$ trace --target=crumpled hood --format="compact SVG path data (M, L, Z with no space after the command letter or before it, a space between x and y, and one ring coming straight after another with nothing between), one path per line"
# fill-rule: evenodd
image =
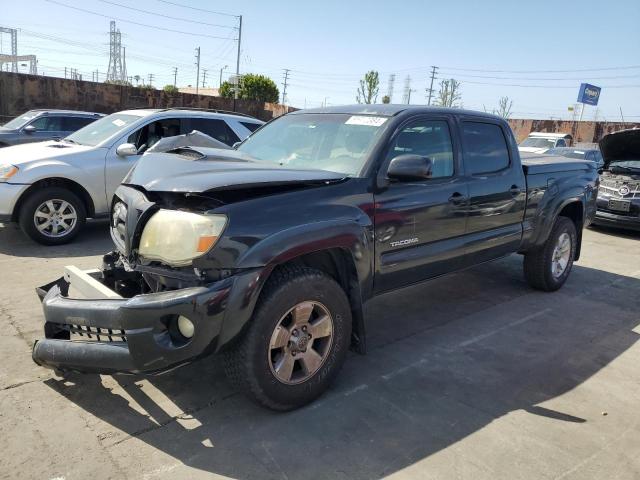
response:
M54 160L57 158L85 152L94 148L86 146L56 141L47 141L23 144L7 147L0 149L0 164L10 164L18 166L25 164L37 162L41 160Z
M603 137L599 143L600 149L605 163L603 168L607 168L612 161L625 160L640 160L640 129L630 129L611 133Z
M207 154L198 159L196 150L186 149L187 153L193 152L193 156L176 153L150 153L143 156L123 181L123 184L140 186L149 191L180 192L200 193L210 191L235 189L240 186L246 188L279 185L314 184L330 183L345 178L346 174L319 170L291 169L268 163L255 161L246 155L234 150L206 149Z

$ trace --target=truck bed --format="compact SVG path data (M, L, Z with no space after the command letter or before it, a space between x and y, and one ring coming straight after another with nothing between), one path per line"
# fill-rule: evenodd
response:
M550 155L521 152L521 160L525 173L529 175L554 173L559 172L578 171L595 168L595 163L589 160L572 159L567 157Z

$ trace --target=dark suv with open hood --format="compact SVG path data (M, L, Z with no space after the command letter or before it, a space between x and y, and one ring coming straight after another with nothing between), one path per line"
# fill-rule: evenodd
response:
M607 135L600 141L600 147L604 161L597 201L597 212L593 224L640 230L640 129L632 129L615 132Z
M512 132L504 118L458 109L412 107L405 105L360 105L294 112L268 123L233 150L180 147L166 153L146 153L115 192L110 217L115 251L103 257L103 269L86 272L68 266L64 277L40 288L45 318L45 338L34 345L33 360L50 368L101 373L154 373L176 367L213 353L223 353L228 376L247 394L269 408L284 410L303 405L321 394L336 376L350 346L362 354L366 348L363 303L377 295L514 253L524 254L524 275L532 287L549 292L561 288L580 254L583 225L588 225L595 211L598 174L594 161L536 155L522 161ZM78 291L88 299L74 297Z

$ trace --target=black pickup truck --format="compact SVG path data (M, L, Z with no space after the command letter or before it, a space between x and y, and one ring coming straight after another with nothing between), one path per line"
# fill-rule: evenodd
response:
M46 338L35 343L32 356L37 364L60 370L105 373L158 373L214 353L221 353L230 379L260 404L280 411L298 407L319 396L337 375L349 348L365 353L365 323L362 306L373 296L514 253L524 254L524 275L532 287L550 292L562 287L580 254L582 231L594 216L599 177L593 162L543 156L521 163L513 133L503 118L464 110L385 105L360 105L294 112L268 123L233 150L182 147L165 153L146 154L118 188L112 203L111 233L116 249L104 257L101 270L83 271L70 267L63 277L38 289L44 310ZM70 288L84 295L83 299L70 294Z

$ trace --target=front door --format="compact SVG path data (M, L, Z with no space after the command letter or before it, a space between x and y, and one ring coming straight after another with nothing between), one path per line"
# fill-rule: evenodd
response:
M432 177L422 181L392 181L385 190L375 195L375 262L376 278L374 288L377 292L397 288L445 273L458 268L463 259L467 188L460 171L459 150L452 140L453 123L446 117L432 117L427 116L413 120L401 127L391 140L386 160L382 165L387 165L393 157L404 154L415 154L430 158L433 164Z
M107 206L111 204L111 200L116 189L133 166L138 159L161 138L184 134L183 119L177 118L164 118L166 119L157 120L141 127L129 135L122 138L112 146L107 155L106 162L106 169L105 182ZM117 155L116 150L118 146L125 143L130 143L135 145L139 154L123 157Z

